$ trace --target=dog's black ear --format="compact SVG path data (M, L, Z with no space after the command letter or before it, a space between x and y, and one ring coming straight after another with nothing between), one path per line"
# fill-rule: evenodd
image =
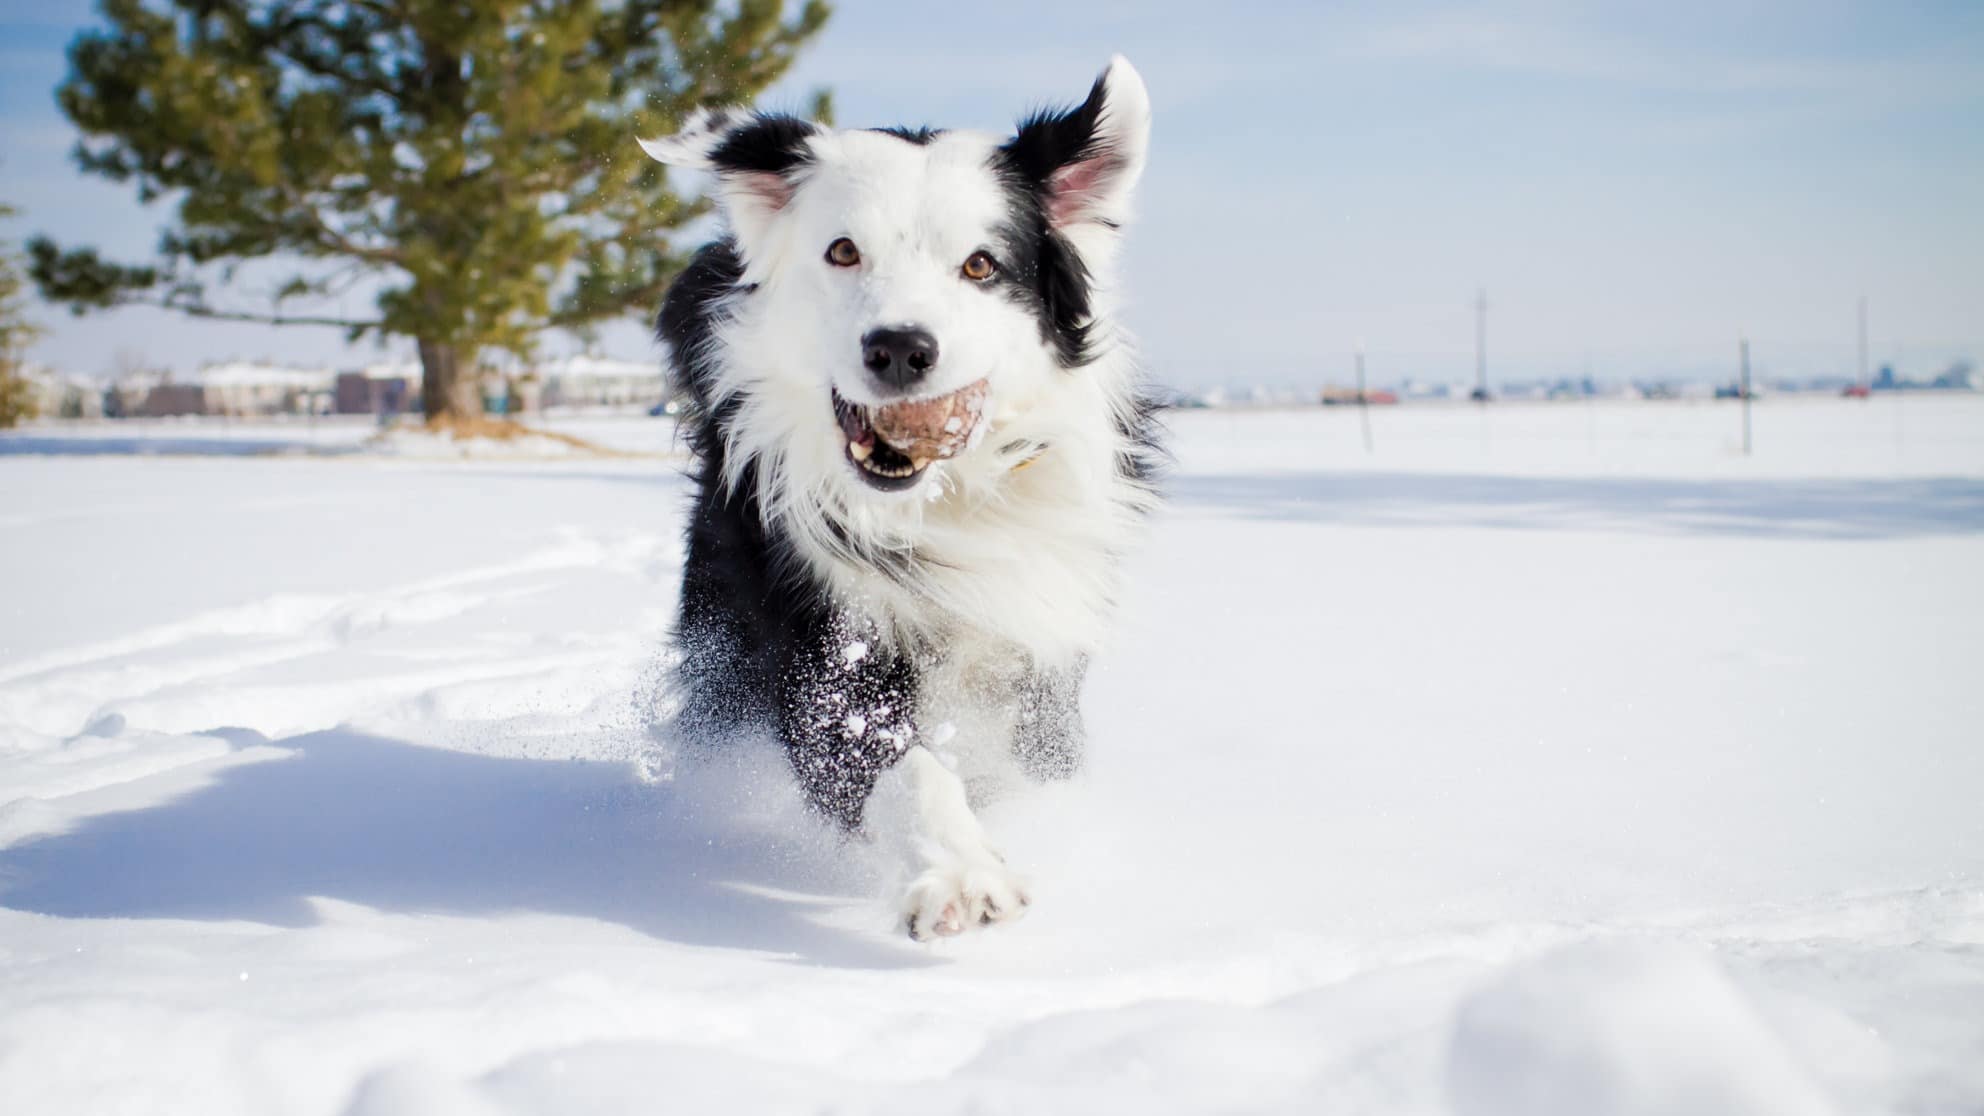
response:
M1096 80L1085 102L1069 110L1037 113L1022 122L1015 136L1002 148L1009 166L1040 196L1050 225L1064 231L1089 222L1113 228L1128 218L1130 198L1146 161L1150 128L1150 106L1146 87L1137 71L1119 54Z
M812 161L808 142L818 131L817 126L791 116L719 108L698 110L674 136L637 141L649 156L667 165L715 172L718 181L717 198L748 254L769 221L790 202L800 172Z

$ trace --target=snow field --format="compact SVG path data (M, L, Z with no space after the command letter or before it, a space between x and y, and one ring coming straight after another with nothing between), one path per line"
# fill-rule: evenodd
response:
M1351 412L1180 413L1174 498L1138 559L1117 643L1090 679L1088 772L985 812L1010 861L1033 874L1035 909L1017 925L930 949L897 938L880 894L890 869L807 818L768 748L698 765L647 730L679 559L680 463L660 458L515 464L244 457L0 456L0 746L0 1111L403 1113L734 1111L1319 1111L1403 1113L1969 1113L1984 1107L1984 752L1975 745L1984 714L1984 400L1770 400L1757 406L1758 458L1733 454L1734 411L1705 405L1404 408L1373 415L1378 453L1365 456Z

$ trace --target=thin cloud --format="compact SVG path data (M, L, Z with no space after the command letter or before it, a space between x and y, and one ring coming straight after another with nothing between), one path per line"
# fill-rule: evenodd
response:
M1974 65L1940 57L1872 58L1755 57L1710 53L1644 40L1626 40L1596 32L1563 26L1549 27L1452 13L1362 28L1343 42L1345 54L1366 60L1419 62L1475 67L1683 92L1844 97L1892 97L1900 93L1915 101L1972 99L1984 94L1984 79Z

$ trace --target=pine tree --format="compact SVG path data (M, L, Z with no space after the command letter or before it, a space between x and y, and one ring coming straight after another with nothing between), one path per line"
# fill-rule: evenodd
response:
M484 349L527 355L545 328L587 333L607 318L652 311L683 261L667 234L704 212L703 202L676 196L659 167L633 146L635 137L670 133L696 107L749 102L780 77L830 14L822 0L789 15L779 0L158 0L102 0L104 28L84 32L70 47L71 72L56 97L84 135L74 154L83 171L134 185L142 201L177 200L177 217L162 235L159 262L131 267L39 238L30 245L32 272L45 298L85 311L134 304L162 306L204 318L344 327L351 339L375 333L415 338L423 369L423 400L430 422L480 414L475 368ZM215 301L239 262L264 256L295 264L264 310ZM370 276L382 282L375 314L353 317L308 308Z

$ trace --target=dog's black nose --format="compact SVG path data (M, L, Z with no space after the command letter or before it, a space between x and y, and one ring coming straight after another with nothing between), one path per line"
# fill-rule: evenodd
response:
M904 389L912 388L932 371L938 361L938 345L935 337L926 330L914 327L872 329L862 338L863 364L882 383Z

